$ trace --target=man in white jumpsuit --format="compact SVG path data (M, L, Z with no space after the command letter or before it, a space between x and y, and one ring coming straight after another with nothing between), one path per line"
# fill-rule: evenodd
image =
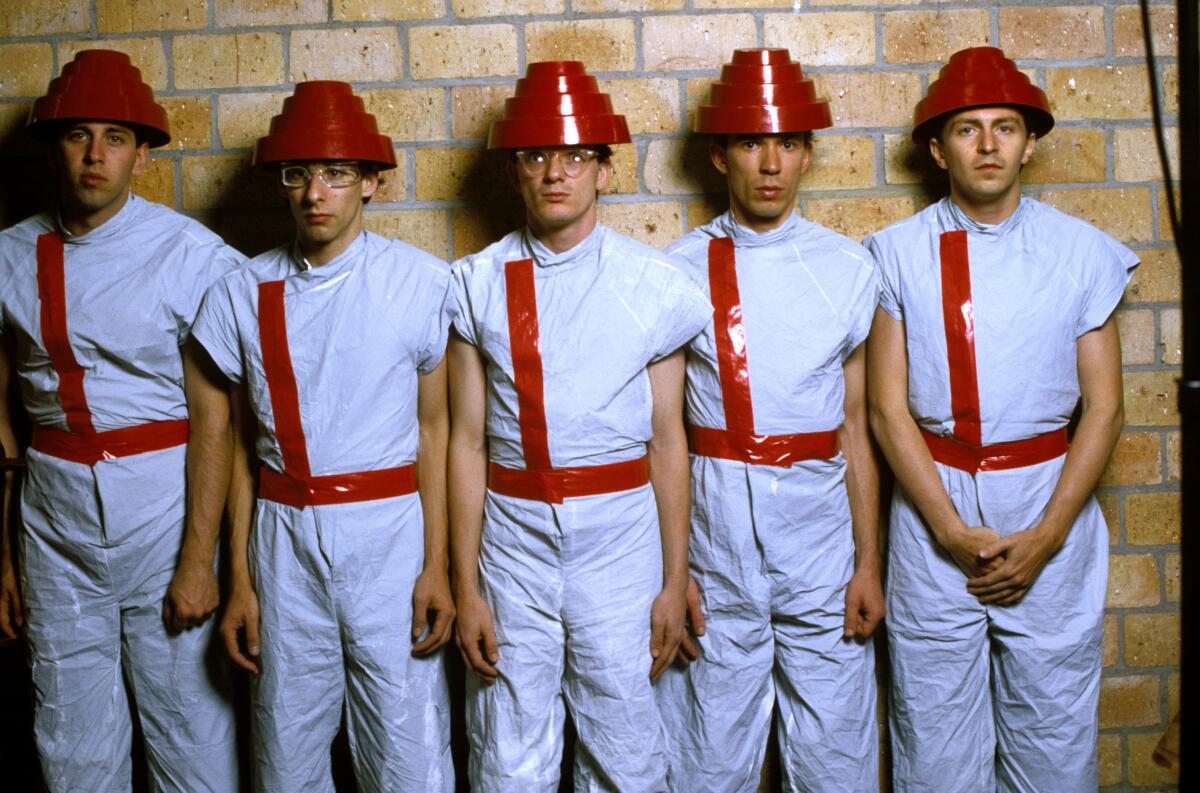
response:
M242 443L255 446L257 465L239 451L232 489L232 587L221 629L232 659L257 675L252 691L257 789L271 793L334 791L329 750L344 710L359 790L371 793L450 791L455 787L450 755L448 693L439 648L449 639L453 614L449 588L445 504L445 459L448 423L444 354L448 324L449 267L442 261L402 242L386 240L363 230L363 207L378 187L378 171L396 167L393 146L346 82L300 82L255 148L255 162L278 178L296 224L296 243L264 253L208 290L192 335L247 401L254 420L239 421ZM257 469L258 501L252 505L251 468Z
M18 383L33 432L21 502L20 600L5 527L0 629L10 637L24 621L35 693L35 732L45 780L51 791L126 792L130 790L132 725L125 687L132 693L145 741L152 790L227 793L237 787L234 720L222 666L210 657L213 623L205 619L218 605L214 560L221 511L197 508L201 494L223 500L228 476L199 480L184 460L202 447L229 448L228 432L189 420L185 395L212 396L206 380L180 354L205 288L241 263L242 257L197 222L129 193L129 180L145 167L148 149L169 142L167 116L124 53L92 49L79 53L33 107L29 131L46 142L59 180L59 206L0 233L0 437L6 457L16 455L8 398Z
M691 568L702 592L706 629L697 659L684 670L669 670L657 690L671 745L671 789L678 791L756 791L775 703L779 705L778 735L785 787L809 791L866 791L878 788L873 649L868 639L884 613L878 554L878 477L867 429L864 346L878 298L878 277L868 252L852 240L803 219L794 212L797 187L812 158L811 130L830 126L829 108L785 50L737 50L697 114L696 133L711 135L710 160L729 182L730 210L686 235L667 250L708 293L714 307L712 320L688 348L686 399L692 474Z
M1108 536L1093 490L1116 441L1123 419L1119 340L1113 312L1138 259L1130 250L1093 227L1020 194L1019 170L1054 123L1045 96L997 48L981 47L955 53L916 108L913 136L949 174L950 196L866 241L880 267L884 287L868 345L872 426L897 478L891 516L888 609L893 682L891 714L895 791L975 792L996 790L1035 793L1096 791L1097 708ZM1080 417L1068 446L1068 422L1080 402Z
M489 138L489 148L509 150L508 176L524 200L528 225L455 265L452 289L459 306L450 343L451 389L450 501L458 644L470 669L467 714L473 791L557 791L565 709L570 711L579 736L575 760L575 791L662 791L667 788L664 737L651 683L674 658L683 630L687 576L687 455L682 413L685 343L701 329L712 310L700 291L660 253L596 223L596 197L612 177L609 144L630 142L626 125L578 61L532 63Z

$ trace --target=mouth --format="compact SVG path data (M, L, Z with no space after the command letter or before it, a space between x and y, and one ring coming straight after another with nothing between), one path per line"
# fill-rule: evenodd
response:
M309 224L313 225L326 222L332 219L332 215L324 214L309 214L304 217Z
M977 166L977 170L992 171L997 171L1002 170L1002 166L996 163L985 163Z
M108 181L103 175L96 173L86 173L81 176L79 180L82 185L89 186L96 186Z
M777 186L766 185L755 188L755 192L764 198L771 199L776 197L782 193L782 188Z
M541 195L546 200L552 202L561 202L565 200L569 197L569 193L557 192L548 192Z

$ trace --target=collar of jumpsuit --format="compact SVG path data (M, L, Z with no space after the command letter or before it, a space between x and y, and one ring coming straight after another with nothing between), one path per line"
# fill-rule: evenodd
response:
M55 229L62 237L65 244L80 245L98 242L114 238L124 233L136 219L145 202L133 193L129 193L123 206L115 215L100 225L82 234L77 235L70 232L63 223L61 214L55 214Z
M947 198L941 202L940 215L939 219L943 228L950 230L954 229L961 230L993 238L998 240L1002 238L1019 225L1021 217L1025 214L1025 210L1028 205L1028 199L1021 198L1016 210L1000 223L992 224L983 223L970 217L951 198Z
M522 235L522 250L540 267L561 270L571 265L584 263L592 254L598 254L603 237L603 227L598 222L588 236L567 251L554 252L544 244L526 227Z
M298 242L293 242L290 249L290 255L295 271L290 275L314 282L323 282L340 276L351 269L355 263L365 255L367 230L363 229L348 247L333 259L320 266L313 266L301 253Z
M752 248L770 246L788 238L793 233L800 222L799 216L794 212L781 224L764 232L758 232L738 222L731 211L727 211L713 221L713 224L739 247Z

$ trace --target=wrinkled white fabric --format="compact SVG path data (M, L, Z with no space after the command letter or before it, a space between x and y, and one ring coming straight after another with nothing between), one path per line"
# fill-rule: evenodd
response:
M853 571L854 549L843 457L798 462L786 468L692 455L691 567L702 593L707 632L699 641L702 655L685 670L669 669L657 689L671 749L671 789L680 793L757 790L774 704L779 704L778 739L786 789L864 793L878 788L873 644L843 639L845 589ZM742 226L727 212L666 249L706 293L710 290L708 246L711 239L729 237L734 244L755 433L776 435L834 430L844 422L844 361L867 335L880 290L871 256L856 242L794 215L777 229L760 234ZM688 345L687 421L699 427L726 428L715 336L711 315L705 330Z
M1102 622L1107 576L1107 531L1096 499L1090 497L1074 523L1063 547L1052 557L1021 602L1014 606L984 606L966 592L964 575L936 543L914 507L897 484L892 503L888 584L888 632L893 674L891 719L895 790L947 793L983 791L1094 791L1098 784L1095 758ZM911 412L919 425L940 435L953 430L941 289L939 237L945 231L967 231L983 444L1025 439L1065 426L1079 398L1076 338L1102 325L1114 310L1138 260L1133 252L1088 224L1024 197L1015 213L999 225L987 226L971 221L948 198L866 240L880 265L883 283L881 307L905 323ZM989 527L1004 536L1032 527L1042 516L1062 470L1062 457L1030 467L974 474L937 463L942 483L964 522Z
M661 544L653 489L648 485L623 492L575 498L556 505L487 492L479 564L481 589L493 615L500 650L499 679L486 687L469 675L467 713L473 791L557 791L565 705L580 735L575 758L575 791L665 791L666 762L661 724L649 679L650 605L662 586ZM549 449L555 468L601 464L641 458L651 434L651 391L646 366L678 349L701 328L712 311L702 294L660 253L600 226L590 236L566 253L553 254L525 231L513 232L480 253L455 263L453 290L460 310L453 327L484 357L487 381L487 434L491 460L511 468L524 468L509 333L504 263L533 258Z
M224 793L237 787L234 725L225 666L212 640L214 620L172 637L163 627L162 602L182 542L185 483L185 446L179 447L81 465L30 449L22 496L21 572L35 694L35 733L45 778L52 791L127 792L131 786L131 725L123 678L128 682L144 734L153 790ZM180 349L206 287L242 262L242 257L199 223L133 195L114 218L83 236L62 232L52 214L37 215L0 234L0 333L15 336L15 366L26 411L37 425L67 429L58 394L59 383L41 336L36 257L36 237L55 230L63 234L67 326L71 349L84 372L83 385L95 428L100 431L187 417Z
M391 498L298 508L259 498L249 546L251 568L260 605L262 671L254 686L254 747L259 791L333 791L329 747L339 729L343 700L360 791L452 791L455 785L449 746L449 703L441 653L421 659L411 657L412 589L423 564L423 515L418 493ZM447 264L413 247L365 232L338 257L320 267L308 267L292 248L268 251L211 288L192 331L228 378L245 386L258 422L257 452L264 466L283 471L259 333L258 283L283 279L287 338L311 472L317 476L392 468L415 462L418 448L417 375L433 371L444 355L449 321Z

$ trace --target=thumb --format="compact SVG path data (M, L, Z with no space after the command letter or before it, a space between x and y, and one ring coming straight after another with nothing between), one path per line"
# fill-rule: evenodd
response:
M979 552L979 558L983 560L989 560L998 556L1005 552L1011 547L1011 538L1003 538L983 548Z
M415 640L424 634L427 626L427 610L422 602L414 604L411 635Z

